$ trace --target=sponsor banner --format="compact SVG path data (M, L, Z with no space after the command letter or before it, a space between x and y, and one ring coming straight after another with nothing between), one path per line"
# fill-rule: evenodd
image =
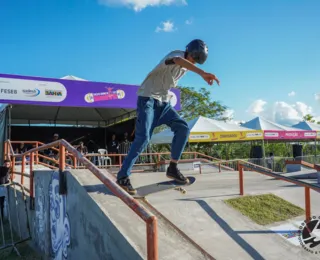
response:
M137 91L140 86L108 83L57 79L23 76L0 74L0 103L15 104L22 104L50 106L78 107L111 108L121 108L136 109L137 101ZM169 92L171 105L177 110L181 110L180 101L180 91L177 89L173 89Z
M304 130L298 131L283 131L269 130L265 130L264 133L264 139L268 140L285 139L283 140L304 139L314 139L318 136L317 135L316 131L302 131Z
M320 139L320 131L317 131L317 139Z
M189 142L214 142L233 141L237 141L258 140L262 140L263 138L263 131L258 130L254 131L230 131L218 132L198 133L192 132L189 136Z

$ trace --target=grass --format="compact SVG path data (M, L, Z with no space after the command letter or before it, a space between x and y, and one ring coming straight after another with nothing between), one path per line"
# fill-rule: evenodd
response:
M16 247L21 256L20 258L12 247L5 249L0 250L0 260L40 260L44 258L42 258L28 245L28 241L27 241L20 244L16 245ZM8 244L11 242L11 236L10 232L9 225L10 224L6 223L4 225L4 231L5 243ZM1 234L0 241L0 248L3 244L1 232L1 228L0 231L0 236ZM14 241L18 241L19 240L18 236L14 233Z
M281 198L272 194L264 194L266 195L245 196L237 198L225 200L225 203L229 205L243 214L258 224L262 225L266 225L281 221L284 221L304 214L304 210Z

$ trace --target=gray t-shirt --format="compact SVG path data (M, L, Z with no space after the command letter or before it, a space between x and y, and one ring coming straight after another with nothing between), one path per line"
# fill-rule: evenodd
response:
M161 101L162 102L169 102L170 98L169 91L172 88L177 86L178 80L184 76L187 70L178 65L174 64L170 64L166 65L165 62L168 59L176 57L180 57L184 58L185 52L177 50L171 52L163 58L159 64L149 73L141 85L137 93L139 97L140 96L148 97L152 97Z

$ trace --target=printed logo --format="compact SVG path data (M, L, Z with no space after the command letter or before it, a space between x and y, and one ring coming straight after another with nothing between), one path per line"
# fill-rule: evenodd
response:
M2 94L13 95L17 94L17 90L11 89L1 89L0 92Z
M250 133L246 133L246 137L248 138L261 137L262 137L262 133L260 132L254 132Z
M316 137L317 135L317 133L315 132L305 132L304 135L306 137Z
M320 254L320 215L318 218L314 216L307 222L305 221L301 223L300 227L299 228L299 236L298 238L301 246L307 251L313 254Z
M209 139L211 137L207 134L201 134L203 135L199 134L198 135L196 134L192 134L194 135L190 135L189 138L192 140L196 139L205 140Z
M124 91L119 89L117 90L113 90L113 88L109 87L105 89L109 90L107 92L93 93L88 93L84 96L84 100L88 103L101 102L99 101L117 100L122 99L125 97L125 93Z
M300 135L296 132L290 132L292 133L289 132L284 134L286 135L284 136L289 137L297 137Z
M45 94L46 96L55 97L62 97L63 94L62 91L58 90L53 90L47 89L45 90Z
M266 132L264 133L265 137L279 137L279 133L275 132Z
M38 89L23 89L22 91L25 96L32 97L38 96L40 94L40 90Z

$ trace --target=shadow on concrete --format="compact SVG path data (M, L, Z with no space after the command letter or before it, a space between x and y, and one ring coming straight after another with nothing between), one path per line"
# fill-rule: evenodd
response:
M95 192L99 194L102 194L100 193L107 195L116 196L103 184L98 184L94 185L83 185L83 188L89 193L95 193Z
M291 234L296 233L300 230L296 229L298 230L279 230L275 231L269 230L253 230L237 231L238 234L286 234L290 233Z
M193 199L176 199L182 201L190 200L190 201L202 199L212 198L216 198L217 196L217 198L230 197L240 196L240 194L239 193L236 193L232 194L225 194L210 196L194 197L191 198Z
M289 187L293 188L304 188L300 186L295 184L288 184L287 185L283 185L279 186L282 187L291 188Z
M235 231L230 227L228 223L221 218L206 202L202 200L190 199L184 199L184 201L193 201L199 204L204 210L231 238L244 250L254 259L257 260L264 260L264 259L259 253L256 249L255 249L247 242Z

